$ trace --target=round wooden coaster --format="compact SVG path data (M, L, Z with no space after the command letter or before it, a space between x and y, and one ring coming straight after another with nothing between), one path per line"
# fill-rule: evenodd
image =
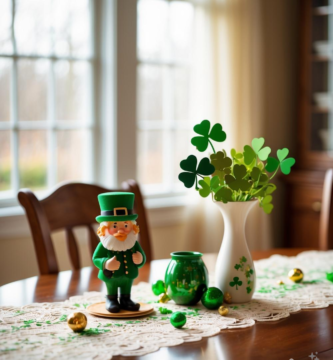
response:
M86 309L89 314L101 317L116 318L132 318L144 316L148 315L154 312L154 308L150 304L140 303L140 307L139 311L134 311L120 310L120 312L116 313L112 313L108 312L105 308L105 302L99 302L101 303L96 303L89 306Z

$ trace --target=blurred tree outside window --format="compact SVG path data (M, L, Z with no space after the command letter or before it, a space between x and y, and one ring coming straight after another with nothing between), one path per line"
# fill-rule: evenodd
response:
M0 198L15 196L19 188L26 187L36 190L46 189L62 181L70 180L89 181L89 175L92 171L88 154L94 152L91 147L92 127L92 80L93 58L91 40L93 35L91 22L92 0L0 0Z
M138 0L137 7L137 56L138 60L137 73L137 173L139 181L148 192L159 192L172 193L178 189L178 182L179 162L187 155L192 125L189 116L190 64L193 35L193 27L194 9L192 3L185 1L147 0Z

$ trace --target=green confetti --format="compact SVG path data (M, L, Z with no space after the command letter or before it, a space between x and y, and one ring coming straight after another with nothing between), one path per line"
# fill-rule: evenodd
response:
M111 331L108 329L91 328L87 330L84 330L80 333L78 334L81 336L91 336L103 334Z

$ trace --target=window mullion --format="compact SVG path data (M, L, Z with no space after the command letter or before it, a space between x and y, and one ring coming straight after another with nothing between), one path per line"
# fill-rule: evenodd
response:
M17 60L18 59L14 58L12 64L11 89L11 120L13 127L11 134L11 152L12 156L11 181L11 186L15 193L17 193L19 189L19 151L18 126L17 128L18 120L18 110L17 73ZM12 0L12 15L11 34L13 46L13 49L15 56L17 51L14 31L15 15L15 0Z
M48 189L52 187L56 184L57 174L57 151L56 153L57 145L57 136L55 124L56 119L55 110L55 82L54 65L54 61L52 60L49 65L50 67L49 71L48 88L48 120L47 118L48 126L47 134L48 142L47 140L48 154L47 179L47 183Z

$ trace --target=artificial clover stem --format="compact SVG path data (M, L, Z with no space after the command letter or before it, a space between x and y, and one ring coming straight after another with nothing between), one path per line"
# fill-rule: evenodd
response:
M214 153L215 155L216 153L215 149L211 141L209 139L208 141L211 146Z
M275 172L273 174L269 179L270 180L276 175L280 167L280 165L279 165Z

